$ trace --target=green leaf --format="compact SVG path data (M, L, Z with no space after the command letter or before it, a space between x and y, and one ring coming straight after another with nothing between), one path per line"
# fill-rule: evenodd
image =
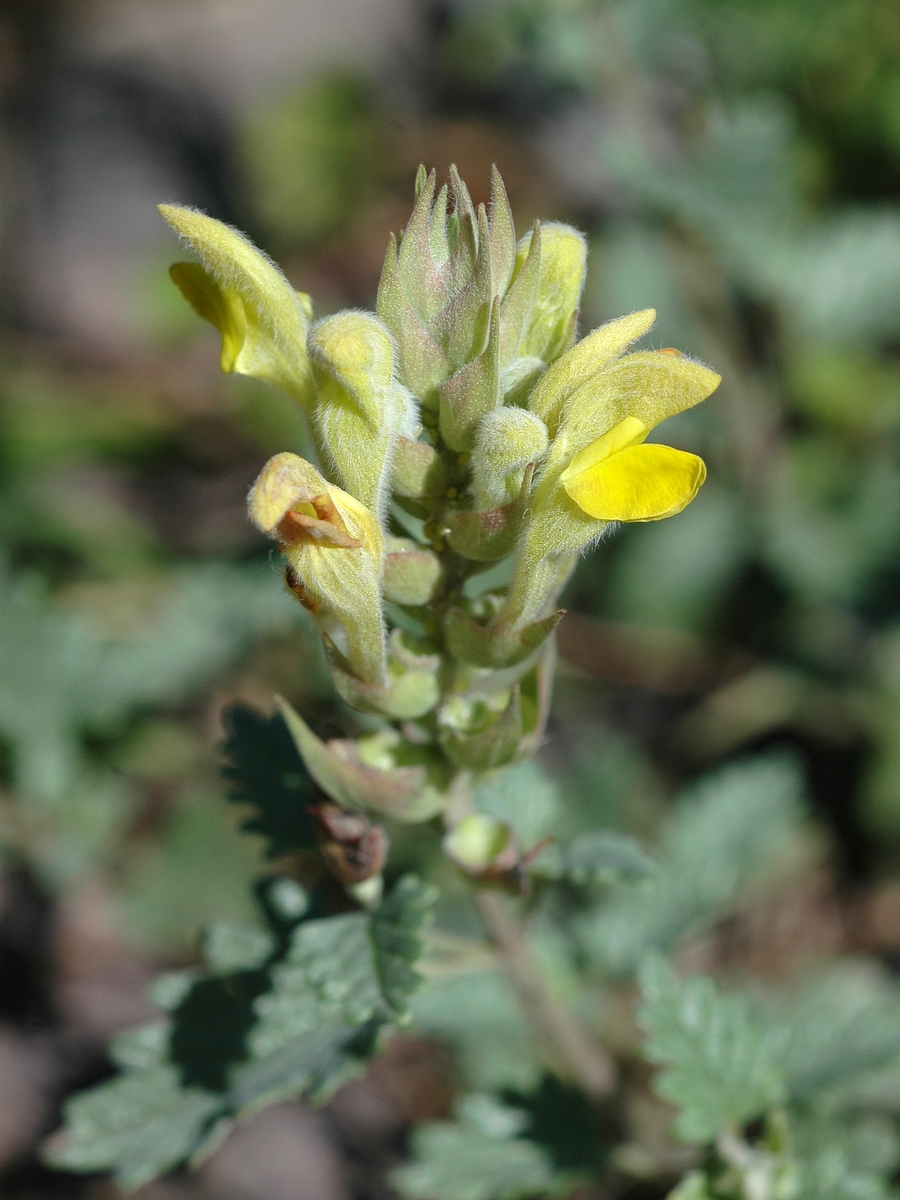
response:
M122 1187L138 1188L186 1159L222 1107L219 1097L201 1088L183 1088L176 1068L164 1066L122 1076L69 1100L65 1107L66 1132L52 1141L45 1157L52 1167L82 1172L111 1170Z
M666 1067L656 1082L658 1092L681 1109L674 1126L684 1140L708 1141L761 1115L784 1098L783 1078L774 1065L772 1044L768 1034L754 1024L743 997L721 995L709 978L698 976L681 983L662 959L653 955L640 970L643 1002L637 1018L649 1036L642 1053L650 1060Z
M766 1014L774 1029L778 1061L785 1074L791 1099L804 1099L824 1090L851 1088L859 1075L893 1063L900 1054L900 987L874 964L844 963L809 983L790 1002L767 1006Z
M413 999L412 1010L416 1027L433 1036L451 1043L457 1056L459 1073L471 1086L487 1089L512 1088L526 1093L537 1085L543 1069L534 1039L524 1022L519 1005L504 975L496 971L483 970L462 974L437 976Z
M259 1019L252 1036L251 1047L255 1057L263 1057L279 1051L294 1039L322 1026L356 1026L371 1020L379 1012L381 997L368 930L368 917L360 912L342 916L308 921L297 927L285 962L273 970L273 990L260 998L256 1007Z
M802 779L796 765L788 759L778 757L735 764L702 781L681 800L664 839L664 856L654 877L636 886L619 886L607 900L576 920L575 930L583 946L598 966L612 974L630 974L649 950L667 951L734 909L743 888L769 870L787 850L796 834L801 814Z
M283 720L279 713L268 717L244 705L234 705L225 712L224 721L228 735L224 748L229 764L222 773L233 783L229 798L236 803L252 805L255 811L241 826L244 831L257 834L266 839L266 855L271 858L295 850L314 847L315 843L312 823L306 812L309 787L309 775Z
M262 966L271 954L275 946L275 940L271 932L261 925L234 921L218 921L208 926L203 935L203 951L210 970L218 974L229 974L239 971L255 969Z
M459 1107L459 1121L425 1123L414 1132L412 1144L412 1161L391 1173L390 1182L406 1200L513 1200L517 1197L545 1193L552 1188L556 1178L546 1151L529 1140L517 1136L524 1124L523 1115L518 1110L504 1108L486 1097L468 1097Z
M380 990L391 1015L396 1019L407 1016L407 1003L424 982L415 966L424 951L423 929L429 920L438 895L436 889L411 875L402 877L371 917L370 929Z
M587 831L577 836L565 852L563 862L564 873L576 884L584 884L615 879L639 880L651 877L657 872L657 862L644 851L636 840L627 835L614 831Z
M527 760L506 770L496 773L479 784L474 793L474 804L478 811L510 826L514 829L522 846L529 847L552 832L560 815L561 806L557 788L535 760Z
M404 1013L406 1001L420 981L414 965L422 950L421 930L435 898L433 890L409 875L401 879L374 914L358 912L304 921L286 938L283 916L270 933L261 926L222 924L208 931L205 948L212 972L182 972L165 977L155 994L171 1010L168 1019L119 1035L111 1047L123 1075L73 1098L66 1110L67 1128L52 1140L47 1153L52 1164L76 1171L112 1170L125 1186L137 1186L190 1158L202 1155L214 1144L225 1121L305 1092L320 1100L358 1072L377 1047L380 1028Z
M851 1120L845 1115L812 1110L794 1118L791 1128L794 1155L797 1161L797 1200L894 1200L896 1193L889 1185L900 1161L900 1144L895 1124L877 1116Z

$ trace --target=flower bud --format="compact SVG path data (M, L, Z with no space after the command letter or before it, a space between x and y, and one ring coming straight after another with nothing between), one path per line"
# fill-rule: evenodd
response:
M264 532L275 539L289 563L288 584L323 629L330 632L336 623L346 639L347 657L354 673L363 681L378 686L384 682L386 664L379 584L384 554L382 529L373 514L352 496L326 481L310 463L291 453L281 453L269 460L254 484L248 500L250 519Z
M524 327L517 353L518 357L537 357L548 363L555 361L574 341L576 320L586 273L587 245L585 236L570 226L557 223L541 224L539 274L532 307ZM531 246L532 234L527 234L519 244L517 263L525 264Z
M386 600L402 605L420 606L428 603L434 594L441 574L440 560L435 554L418 546L413 540L404 538L388 538L382 583L383 593Z
M460 820L444 838L444 849L450 859L468 873L479 875L494 865L506 855L515 854L513 831L509 825L480 813L471 813Z
M314 400L314 389L305 346L311 315L310 297L296 293L278 269L242 235L217 220L188 208L161 204L158 211L190 249L195 252L201 263L175 263L170 270L171 277L198 314L216 327L222 336L221 370L263 379L282 388L308 411Z
M386 681L382 684L371 684L360 679L352 670L343 655L326 636L325 645L329 669L337 691L346 703L362 711L380 714L396 720L415 720L425 715L435 707L441 697L438 676L442 661L438 655L417 652L406 645L402 631L395 629L389 638Z
M451 699L438 713L439 738L444 751L457 766L480 771L494 769L508 764L515 758L524 733L521 689L518 681L508 693L470 699L458 697Z
M539 417L523 409L504 406L489 413L481 420L477 432L475 449L472 456L472 491L476 510L485 511L513 502L520 490L526 465L540 463L547 451L548 436L546 427Z
M636 312L608 323L595 330L570 349L548 369L532 392L528 407L545 421L552 437L556 434L564 410L571 397L612 362L621 356L630 345L649 331L656 317L654 308Z
M368 314L346 311L320 321L309 333L308 348L319 396L315 412L316 429L325 453L333 462L347 490L380 517L386 500L392 451L397 435L415 436L417 422L416 407L409 393L393 379L393 346L388 331L378 319Z
M662 519L681 511L695 496L705 477L705 466L697 456L656 444L644 445L644 440L655 424L704 400L717 386L721 377L707 368L675 353L656 351L631 354L615 360L576 389L565 404L555 436L530 500L530 519L521 536L506 606L497 623L517 630L543 617L558 593L567 557L594 542L613 521L645 521Z

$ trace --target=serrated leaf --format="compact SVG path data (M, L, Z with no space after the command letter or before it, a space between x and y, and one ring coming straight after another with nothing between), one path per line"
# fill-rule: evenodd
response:
M235 1067L231 1074L232 1085L227 1098L235 1113L244 1116L268 1106L307 1093L315 1100L324 1100L339 1086L358 1072L365 1062L363 1054L347 1057L357 1031L352 1026L340 1024L323 1024L308 1029L269 1054L254 1058Z
M406 1200L513 1200L517 1197L545 1193L551 1189L557 1178L546 1151L533 1142L517 1136L522 1126L522 1115L518 1110L506 1109L485 1097L470 1097L460 1105L460 1120L424 1124L414 1132L412 1144L412 1161L392 1172L390 1182Z
M229 797L233 802L252 805L256 811L240 826L244 831L258 834L266 839L266 856L271 857L315 845L314 829L306 810L308 799L309 775L282 717L278 714L268 717L244 705L233 705L223 716L228 736L223 749L229 761L222 774L233 783Z
M746 884L771 870L796 835L801 813L802 780L797 766L789 759L777 757L734 764L703 780L681 800L664 839L664 854L654 877L635 886L619 885L608 899L577 920L574 926L584 947L599 968L616 975L631 973L649 950L667 951L732 910Z
M360 912L342 916L309 921L297 927L285 962L273 970L273 990L260 998L256 1006L259 1020L253 1032L251 1046L255 1057L269 1056L296 1038L320 1026L343 1025L352 1027L372 1019L380 1009L381 997L368 928L368 917Z
M281 941L277 964L264 966L277 941L258 926L218 926L206 940L213 973L171 972L156 993L171 1011L168 1020L118 1035L112 1051L124 1074L75 1098L67 1110L68 1128L54 1138L47 1153L54 1164L74 1170L113 1170L127 1186L136 1186L207 1149L228 1120L304 1092L321 1101L358 1072L375 1051L381 1026L404 1014L406 1001L420 981L414 965L422 950L420 931L436 895L432 889L411 876L402 878L374 914L358 912L310 920L296 926L290 941Z
M423 979L415 967L424 949L423 931L430 918L437 899L437 889L411 875L402 877L377 910L372 914L370 928L375 954L375 965L382 995L392 1015L396 1017L405 1016L409 999L421 986Z
M699 976L680 982L661 958L652 956L640 971L643 1002L637 1017L648 1036L642 1053L665 1068L656 1081L657 1092L680 1108L674 1127L684 1140L708 1141L761 1115L784 1099L784 1082L773 1061L773 1047L768 1034L753 1022L743 997L722 995L708 977Z
M222 1108L221 1097L200 1088L183 1088L175 1067L165 1066L124 1075L69 1100L65 1107L66 1131L49 1145L46 1156L51 1166L78 1171L112 1171L117 1181L125 1188L138 1188L183 1161Z

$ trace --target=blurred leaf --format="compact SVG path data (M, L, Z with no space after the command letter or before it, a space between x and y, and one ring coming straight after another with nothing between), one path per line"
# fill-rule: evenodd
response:
M722 1132L739 1129L747 1120L761 1115L782 1100L784 1087L767 1034L752 1021L744 999L719 993L710 979L699 976L680 983L663 960L651 956L640 971L643 1002L637 1017L649 1036L642 1053L665 1068L655 1083L660 1094L680 1108L675 1127L685 1140L710 1141Z
M137 1188L171 1169L188 1156L220 1110L219 1097L201 1088L183 1088L176 1067L163 1066L119 1077L68 1101L65 1111L68 1125L63 1138L56 1138L47 1152L47 1161L54 1167L82 1172L114 1170L116 1179L125 1188Z
M53 1165L77 1171L111 1170L123 1186L137 1187L216 1143L217 1128L223 1121L307 1091L321 1100L359 1069L376 1048L378 1031L401 1014L418 978L414 968L422 949L421 931L434 897L429 886L404 876L374 914L356 912L298 924L271 966L228 970L229 960L247 959L247 929L236 938L235 929L206 948L213 961L213 974L187 973L166 980L172 1010L169 1019L118 1037L115 1050L124 1074L70 1099L65 1108L66 1127L48 1144L47 1157ZM253 958L261 962L262 929L254 931Z
M576 837L565 852L563 861L565 873L576 885L616 879L639 880L651 877L656 873L658 863L644 851L636 840L626 835L612 831L586 831Z
M510 825L516 832L522 846L528 848L555 829L561 806L556 786L535 760L528 760L496 773L476 787L473 799L478 811Z
M666 951L723 916L735 903L742 888L774 864L792 843L801 813L802 780L794 763L781 758L751 760L725 768L694 786L679 804L666 832L659 870L652 878L639 885L618 885L609 900L575 919L577 936L600 969L621 975L633 971L648 950Z
M470 1086L487 1090L507 1088L528 1092L538 1083L542 1070L534 1040L522 1017L518 1004L505 977L498 971L479 971L460 975L439 976L428 980L427 986L412 1000L414 1024L427 1034L450 1042L454 1048L462 1077Z
M386 150L386 129L372 89L362 77L348 74L335 74L282 95L245 116L240 136L241 152L249 172L252 195L260 218L282 244L313 243L342 230L363 204L377 194L384 169Z
M690 507L670 522L645 525L629 531L613 557L609 604L610 614L663 627L675 626L699 632L710 626L712 613L721 605L725 593L743 566L750 548L745 508L739 497L714 484L708 484Z
M553 1189L555 1178L548 1156L542 1148L520 1136L524 1115L518 1110L504 1108L487 1097L470 1096L459 1104L457 1122L434 1122L419 1126L413 1135L412 1161L394 1170L391 1175L391 1184L406 1200L514 1200L518 1197L545 1193Z
M132 849L122 873L122 910L130 935L148 947L183 953L191 948L199 928L216 918L242 920L253 916L249 887L259 863L255 845L238 837L223 816L222 805L217 796L187 791L166 815L155 838L142 840Z
M811 981L788 1003L762 1010L772 1025L778 1063L783 1071L791 1097L800 1100L827 1089L852 1087L855 1077L892 1061L900 1054L900 987L872 964L848 962Z

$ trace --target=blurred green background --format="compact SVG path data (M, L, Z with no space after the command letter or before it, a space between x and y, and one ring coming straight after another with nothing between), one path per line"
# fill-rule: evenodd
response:
M521 234L536 216L569 221L589 232L592 256L581 330L641 306L660 310L650 345L678 347L716 366L724 382L711 402L671 423L666 441L704 454L710 477L697 502L675 520L623 529L582 563L565 599L560 675L544 761L560 784L571 826L601 823L652 838L676 788L713 765L764 747L788 747L802 759L823 842L778 904L793 952L875 951L900 962L900 383L900 6L893 0L292 0L7 0L0 13L0 268L0 1158L6 1196L107 1194L99 1183L54 1179L35 1162L34 1141L53 1126L60 1097L102 1073L102 1036L147 1014L141 987L159 965L191 961L203 921L242 914L259 857L236 834L216 771L221 709L235 698L269 709L278 690L326 732L351 727L330 688L313 631L281 590L276 563L243 517L245 491L269 453L305 446L302 423L289 401L248 381L218 375L216 342L171 287L164 268L177 251L154 212L159 199L191 203L250 232L324 312L372 303L388 233L406 223L415 166L459 167L477 201L487 198L490 163L502 169ZM301 1128L310 1145L301 1180L257 1182L236 1168L211 1168L200 1183L159 1186L247 1200L329 1200L373 1194L345 1167L353 1152ZM752 971L778 973L786 946L750 923L735 943ZM406 1120L440 1110L443 1099L404 1064Z

